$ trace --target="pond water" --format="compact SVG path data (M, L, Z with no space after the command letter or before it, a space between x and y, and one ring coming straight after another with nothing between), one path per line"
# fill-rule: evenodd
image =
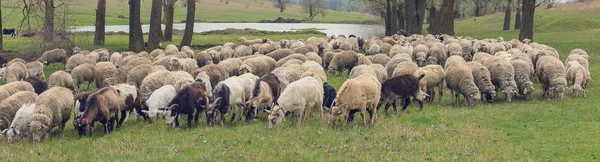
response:
M194 32L197 33L214 30L222 30L228 28L244 29L249 28L260 30L273 31L294 31L294 29L298 29L315 28L322 32L326 33L328 35L337 35L342 34L347 36L351 34L367 37L374 36L380 36L384 35L384 27L380 25L351 24L321 24L299 23L195 23ZM114 25L110 26L106 26L106 32L129 32L129 28L128 25ZM72 30L78 32L95 31L95 26L79 26ZM186 24L174 24L173 28L177 30L184 30ZM145 34L149 29L149 25L142 25L142 29Z

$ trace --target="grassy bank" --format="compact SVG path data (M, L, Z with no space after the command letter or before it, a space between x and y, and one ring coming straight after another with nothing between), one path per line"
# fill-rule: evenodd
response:
M64 133L37 144L23 141L7 145L5 138L0 137L0 159L7 161L61 160L94 161L124 161L134 159L138 161L189 160L218 161L236 161L240 160L261 161L441 161L597 161L600 155L600 104L595 102L600 92L598 84L594 80L587 89L588 98L565 97L562 101L549 101L540 98L541 88L539 83L535 84L535 94L532 100L515 99L512 103L503 102L503 95L492 104L485 104L474 107L459 107L450 105L450 95L446 92L441 104L426 104L422 112L415 106L410 106L406 112L379 112L379 119L374 126L363 127L358 124L346 127L337 126L332 128L326 126L326 119L319 116L320 111L315 111L308 121L298 128L290 118L276 129L268 129L264 112L259 116L259 120L248 123L237 121L221 126L207 127L202 116L200 124L193 124L191 129L178 128L174 129L168 128L162 120L150 124L132 118L112 134L105 136L99 131L92 137L78 138L69 121ZM590 55L590 69L593 78L600 73L600 63L598 40L600 34L593 23L571 30L557 30L565 23L547 26L542 22L562 22L577 17L581 11L558 8L551 10L541 10L535 11L543 18L536 19L535 41L555 47L561 55L561 60L565 60L569 51L575 48L584 48ZM518 37L518 30L501 31L502 16L491 15L457 22L457 34L477 38L493 38L502 36L507 40ZM222 36L212 36L194 35L194 43L220 43L237 40L242 35ZM108 37L116 42L106 45L112 49L124 48L127 43L126 36ZM273 40L285 38L305 38L310 35L245 36L249 38L266 37ZM338 89L347 77L343 76L328 76L328 82ZM595 11L585 12L590 21L600 16ZM54 71L47 67L46 75ZM582 24L577 20L574 25Z

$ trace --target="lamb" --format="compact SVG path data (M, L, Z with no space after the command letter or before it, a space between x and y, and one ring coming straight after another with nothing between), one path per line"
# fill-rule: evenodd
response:
M53 64L55 70L56 68L56 63L58 62L62 62L64 65L66 62L68 57L66 51L62 49L54 49L52 50L46 51L43 53L42 53L41 57L36 60L46 65Z
M340 73L345 70L348 70L347 74L349 74L351 69L358 64L358 55L356 52L350 51L345 51L333 56L333 57L328 67L328 72L333 75L337 74L336 73L336 72Z
M31 103L32 104L25 104L21 106L20 107L16 113L12 122L9 128L2 131L2 134L6 136L8 139L8 143L12 143L15 137L20 136L18 137L24 138L28 136L28 135L24 133L30 128L25 124L30 120L30 116L33 114L34 110L35 104Z
M456 103L460 104L459 94L462 94L471 106L475 106L481 98L480 91L477 87L474 81L473 74L469 67L464 63L460 62L456 62L455 64L446 68L445 78L446 82L447 88L451 90L452 97L452 104Z
M482 64L489 70L491 78L491 82L493 83L497 90L501 90L505 95L506 100L511 103L512 96L516 93L517 87L515 80L514 68L513 68L511 63L504 59L499 57L494 56L490 58Z
M418 69L419 68L417 64L413 62L410 62L406 61L404 62L400 62L396 67L393 72L391 76L393 77L403 75L411 75L415 73Z
M490 73L486 67L480 63L478 62L468 62L466 65L469 67L472 73L474 80L474 82L481 93L485 95L487 103L493 103L493 97L497 96L496 95L495 86L492 84L491 79Z
M266 56L261 56L259 57L253 58L243 61L243 63L240 67L240 74L247 73L251 73L255 75L260 76L267 74L275 68L276 62L273 58Z
M5 83L10 83L12 82L26 80L24 79L28 78L28 73L27 68L25 64L20 62L13 62L15 63L11 63L7 64L7 67L0 69L0 79L4 79Z
M142 101L142 106L141 111L145 119L151 122L153 120L159 117L165 117L170 114L159 109L159 108L163 108L168 106L169 102L177 95L177 93L173 85L166 85L159 88L153 92L152 93L148 98L148 99Z
M159 66L155 66L148 64L143 64L135 67L128 71L126 83L134 85L138 87L142 85L141 84L144 78L149 74L156 71L162 70L166 70L167 69L163 66L157 65Z
M141 104L142 106L141 98L141 94L138 89L134 85L124 84L119 84L111 87L115 88L119 93L119 104L121 116L119 120L118 121L117 126L120 126L126 119L126 117L128 117L127 112L131 112L135 110L138 114L143 116L143 113L141 111Z
M378 64L383 65L385 66L390 60L391 62L391 58L388 55L384 54L375 54L377 55L367 56L373 64Z
M9 128L16 114L16 113L21 106L25 104L35 103L38 97L36 93L28 91L21 91L12 95L4 100L0 102L0 130L4 130Z
M254 88L252 91L252 96L250 100L246 104L244 108L244 113L246 116L247 122L253 118L257 115L257 107L268 106L272 107L278 99L280 95L282 87L281 83L277 76L272 73L270 73L263 76L256 80L254 84Z
M251 55L253 54L253 50L249 47L244 45L239 45L241 46L237 46L234 50L233 55L235 57L241 57Z
M342 121L346 125L350 114L350 110L359 109L362 117L362 121L363 125L366 125L365 117L367 109L371 107L371 116L370 123L373 125L377 117L376 110L381 94L380 90L382 86L377 80L376 76L371 74L366 74L360 76L356 78L350 79L345 82L340 89L336 97L335 106L332 107L328 118L328 125L334 124L337 121Z
M277 61L290 55L293 54L293 51L289 49L279 49L275 50L266 54L267 56L271 57Z
M306 56L307 60L305 61L313 61L319 64L320 65L322 64L322 60L320 56L317 53L311 52L307 53Z
M26 64L28 77L36 77L42 80L45 80L45 75L43 70L44 68L44 64L38 61L34 61Z
M533 95L534 89L532 80L531 80L535 74L535 71L533 67L533 64L529 61L518 59L514 59L516 60L511 60L511 63L514 69L514 79L517 85L519 92L520 96L521 94L525 99L529 99Z
M84 136L86 135L85 131L89 129L89 136L93 136L94 127L94 123L98 121L103 124L104 130L104 134L106 135L112 132L119 113L120 108L119 91L112 87L106 87L101 89L97 92L90 95L86 101L84 110L83 114L79 120L77 127L75 128L78 132L79 136ZM121 126L117 124L117 129Z
M188 114L187 121L187 127L190 128L192 119L194 119L197 124L198 120L198 113L204 110L208 104L209 101L206 90L203 84L200 83L195 86L189 86L184 88L179 92L177 94L174 99L168 103L169 107L168 108L171 112L170 116L167 120L167 124L171 124L174 127L178 127L179 123L178 118L180 114ZM202 105L203 102L207 105Z
M586 74L588 73L584 66L580 65L577 61L572 61L567 63L569 67L566 72L566 76L567 82L569 86L569 90L572 90L572 94L574 97L578 97L581 90L582 93L583 91L583 96L586 97L586 93L585 89L590 79L588 75Z
M239 70L243 63L240 59L236 58L228 58L230 59L223 60L218 63L218 65L222 67L228 72L229 76L239 76L240 73Z
M120 53L116 52L114 53L110 56L110 62L115 66L120 66L121 61L123 58L123 57Z
M93 65L97 64L96 63L96 60L90 59L84 55L80 54L76 54L70 57L69 57L65 65L66 70L64 71L69 72L71 72L72 69L82 64L89 63Z
M70 74L61 70L59 70L50 75L49 79L48 80L48 86L49 88L58 87L63 87L73 90L71 91L75 91L75 84Z
M285 116L285 112L293 112L296 117L297 121L297 126L300 126L302 120L306 121L310 115L311 110L316 108L321 110L321 113L323 113L322 102L323 104L323 85L318 82L315 78L310 77L306 77L299 80L288 85L286 89L284 89L281 95L277 101L277 103L271 111L269 111L268 122L269 128L272 128L282 123Z
M95 67L96 71L94 73L94 78L96 85L97 89L98 88L106 87L112 83L105 81L109 78L117 77L121 77L123 76L118 76L119 72L116 66L115 67L112 63L106 62L99 62L101 63L97 63Z
M80 88L80 84L86 81L88 82L87 90L88 88L89 90L89 86L95 79L94 74L95 76L96 69L94 65L88 63L77 66L73 69L71 73L71 76L74 82L78 89Z
M200 52L196 57L197 66L200 67L211 64L213 64L213 59L211 55L210 55L206 52Z
M421 112L423 107L423 102L425 97L429 96L422 91L419 86L420 80L426 75L422 74L416 78L413 74L408 74L406 75L401 75L393 77L383 82L381 88L381 93L380 104L385 100L389 101L385 104L385 111L387 111L390 105L394 104L394 111L396 111L395 100L399 97L400 99L404 99L404 103L401 111L405 111L407 107L410 103L409 97L413 97L414 101L418 103L420 107ZM377 109L379 106L377 104Z
M35 104L34 111L27 126L30 127L29 131L24 134L31 135L33 140L39 142L43 136L48 136L53 128L58 126L61 133L64 130L65 124L70 118L73 105L74 97L72 91L68 89L61 87L54 87L49 89L45 92L39 95L39 97Z
M25 80L25 81L29 82L33 87L35 91L35 93L40 94L47 90L48 88L47 84L42 80L40 80L39 78L31 77L30 77Z
M308 59L304 54L295 53L297 54L293 54L281 59L280 60L276 62L276 67L280 67L282 66L288 61L296 59L301 61L304 62Z
M208 75L210 79L211 87L214 88L219 82L224 80L228 78L229 76L229 74L224 67L220 66L221 65L211 64L213 65L208 65L194 71L193 75L199 76L198 75L199 73L204 72Z
M191 73L197 68L198 68L196 61L196 60L190 58L180 59L175 58L171 58L169 62L169 66L167 68L168 70L173 71L184 71L190 73Z
M435 94L435 89L437 86L439 93L438 104L442 102L441 101L443 94L443 85L445 74L443 68L439 65L428 65L422 68L421 68L414 73L414 76L417 77L424 75L423 79L419 80L419 86L421 90L425 90L426 93L430 95L430 97L426 97L426 101L432 102L435 98L436 92Z

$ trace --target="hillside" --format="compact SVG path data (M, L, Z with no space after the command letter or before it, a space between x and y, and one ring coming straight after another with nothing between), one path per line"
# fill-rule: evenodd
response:
M278 9L274 8L270 1L262 0L230 0L228 5L220 1L223 0L201 0L196 6L196 22L257 22L261 20L273 20L279 17L299 19L303 19L300 6L295 5L291 5L281 14ZM71 5L69 6L72 18L77 26L89 26L94 25L95 18L96 0L79 0L75 1L70 1ZM355 13L331 11L324 17L317 16L314 21L322 23L361 23L365 21L373 21L377 22L379 19L373 16L361 13ZM124 25L128 24L128 19L117 18L121 15L128 17L128 0L107 0L106 25ZM21 9L22 11L22 5L20 0L8 0L2 2L4 26L9 27L16 26L22 18ZM151 6L151 0L143 0L141 8L141 18L143 22L149 22ZM178 1L175 11L174 21L177 23L185 19L186 13L186 8L180 6Z

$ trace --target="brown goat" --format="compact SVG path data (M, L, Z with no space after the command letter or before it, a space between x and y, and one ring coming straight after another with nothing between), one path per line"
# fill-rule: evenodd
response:
M196 82L192 84L179 91L173 100L169 103L169 107L165 108L171 111L170 117L167 117L167 124L171 124L174 128L179 126L179 122L178 120L179 114L188 114L187 123L187 127L190 128L192 119L194 119L197 124L198 120L198 113L202 111L206 108L209 101L205 85L200 82Z
M255 82L255 84L254 88L252 92L252 98L246 105L243 110L243 112L246 116L246 120L247 122L251 119L255 118L258 112L257 111L257 107L255 107L269 101L265 101L265 100L269 100L268 97L271 97L271 101L273 104L277 104L276 101L278 100L281 90L281 83L277 76L274 74L270 73L263 76ZM258 96L260 95L262 90L267 90L265 89L261 89L261 85L260 87L261 82L265 82L268 86L269 87L271 96ZM257 103L255 105L255 102L259 102Z
M392 103L391 101L394 101L393 103L394 107L394 111L396 111L395 101L398 96L400 99L404 99L404 103L402 108L403 112L407 107L409 105L410 101L409 97L413 97L415 101L419 104L421 111L423 107L423 101L427 94L420 90L419 85L419 81L426 75L420 75L418 78L414 76L409 74L410 75L402 75L398 76L385 80L382 84L381 92L383 100L387 99L388 103L386 103L385 108L386 111Z
M119 91L112 87L107 87L101 89L97 92L90 95L86 101L84 111L79 123L76 129L77 129L80 136L85 135L85 131L89 128L89 135L92 136L94 128L94 122L98 121L103 124L104 130L104 135L108 134L113 131L115 121L117 116L120 109L119 104Z

